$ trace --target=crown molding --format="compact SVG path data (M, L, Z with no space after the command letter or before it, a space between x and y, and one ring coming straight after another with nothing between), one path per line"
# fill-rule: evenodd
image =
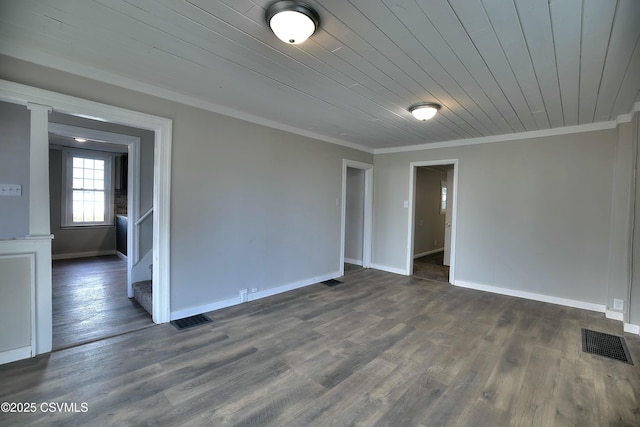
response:
M595 131L611 129L615 129L619 124L630 122L636 112L640 112L640 102L635 102L632 106L630 113L618 115L615 120L555 128L490 136L446 141L408 146L400 147L376 149L373 150L374 155L379 154L383 154L426 150L430 149L454 147L479 144L510 141L553 136Z
M383 154L424 150L482 144L489 143L510 141L553 136L610 129L614 129L617 125L616 121L609 121L557 128L514 133L447 141L400 147L391 148L375 149L373 154Z

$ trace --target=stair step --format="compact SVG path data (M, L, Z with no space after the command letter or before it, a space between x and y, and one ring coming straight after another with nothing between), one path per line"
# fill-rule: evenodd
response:
M134 299L150 314L153 312L152 307L152 282L149 280L145 281L137 282L132 285L134 295Z

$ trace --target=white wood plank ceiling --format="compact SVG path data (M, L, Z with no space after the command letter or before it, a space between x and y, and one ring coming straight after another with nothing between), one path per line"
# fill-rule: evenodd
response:
M640 0L306 0L321 16L321 29L304 44L295 46L282 43L268 30L263 13L272 0L0 0L0 53L101 80L118 82L145 92L175 95L175 99L332 140L378 149L610 121L631 111L635 101L640 101ZM433 101L444 105L439 115L427 123L414 120L407 110L412 104Z

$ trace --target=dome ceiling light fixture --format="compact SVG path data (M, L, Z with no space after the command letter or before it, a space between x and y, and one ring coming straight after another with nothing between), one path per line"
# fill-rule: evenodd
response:
M271 4L265 11L265 17L266 21L273 32L279 39L288 44L300 44L309 38L319 27L319 16L315 10L305 3L297 1L286 1L282 0Z
M428 120L435 116L435 115L440 109L442 105L435 103L423 103L412 106L409 110L416 119L424 121Z

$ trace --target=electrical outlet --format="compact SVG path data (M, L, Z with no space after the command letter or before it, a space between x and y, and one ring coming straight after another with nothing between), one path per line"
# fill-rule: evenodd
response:
M247 289L243 289L241 290L240 291L240 302L247 302L248 300L248 291Z
M437 240L434 240L433 243L434 247L435 246L438 244Z
M250 291L250 293L256 293L258 292L258 288L251 288Z
M624 309L624 300L618 299L614 299L613 304L613 308L616 310L623 311Z

